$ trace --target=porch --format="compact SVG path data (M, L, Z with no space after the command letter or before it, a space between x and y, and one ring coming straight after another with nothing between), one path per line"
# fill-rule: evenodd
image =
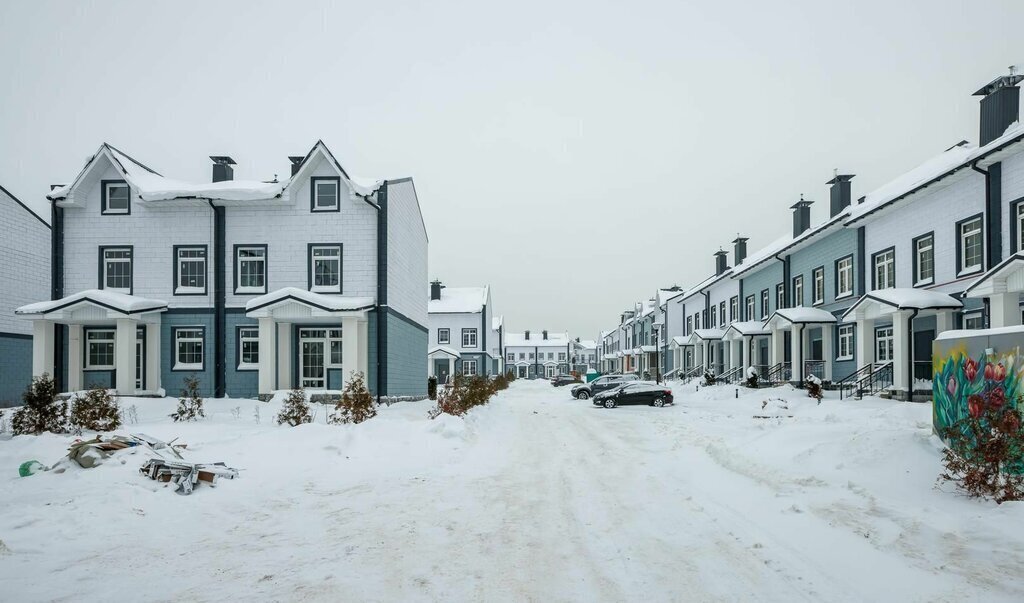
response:
M789 345L790 381L801 385L808 374L812 374L825 382L831 382L833 378L833 327L838 321L832 313L820 308L798 306L776 310L763 324L771 334L772 365L785 362L786 352L784 348L786 339L785 332L789 332ZM812 345L811 330L820 330L819 345Z
M733 369L737 366L741 367L741 379L745 379L751 366L755 369L759 378L765 378L770 367L768 353L771 332L767 329L762 321L755 320L732 323L725 331L723 335L723 342L730 347L730 356L733 360Z
M998 328L1023 325L1022 314L1020 306L1021 293L1024 292L1024 252L1018 252L985 273L965 290L964 298L989 298L989 321L988 328Z

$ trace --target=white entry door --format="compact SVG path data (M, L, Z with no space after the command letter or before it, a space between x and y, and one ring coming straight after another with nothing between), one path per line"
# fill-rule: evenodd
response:
M328 385L327 379L328 369L342 369L343 358L342 353L342 330L338 328L301 328L299 333L300 350L299 359L300 386L307 389L326 389Z

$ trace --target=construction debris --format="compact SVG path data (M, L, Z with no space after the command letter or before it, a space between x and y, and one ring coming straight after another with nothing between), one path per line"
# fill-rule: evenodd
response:
M183 495L191 494L195 486L200 482L206 483L212 487L221 479L235 479L238 475L238 470L227 467L221 462L209 464L195 464L154 458L150 458L140 469L140 473L156 481L174 483L176 492Z

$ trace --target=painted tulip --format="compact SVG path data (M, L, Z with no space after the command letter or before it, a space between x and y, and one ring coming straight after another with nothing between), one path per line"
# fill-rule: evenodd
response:
M1005 404L1006 400L1005 392L1002 386L998 386L989 393L988 397L988 401L991 406L995 408L1001 408Z
M951 397L955 396L958 388L958 384L955 377L951 376L948 380L946 388L947 392Z
M965 377L969 381L973 381L977 373L977 362L970 358L967 358L964 364L963 369Z
M992 380L994 377L994 366L990 363L986 362L984 370L984 378L987 380Z
M983 414L984 408L984 402L980 395L975 394L968 397L968 410L971 417L977 419Z
M1007 370L1003 363L998 363L994 369L994 373L993 378L998 381L1003 381L1006 376Z
M1019 414L1013 410L1005 414L1003 418L1002 425L1004 432L1009 433L1016 433L1020 428L1021 422Z

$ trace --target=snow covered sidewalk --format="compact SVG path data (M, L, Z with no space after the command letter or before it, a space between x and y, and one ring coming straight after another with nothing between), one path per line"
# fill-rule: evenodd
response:
M131 454L95 469L17 478L17 465L33 458L50 465L65 453L70 436L19 437L0 443L0 581L11 600L27 601L124 596L146 600L235 600L508 601L741 600L1010 601L1024 598L1018 570L1024 566L1024 504L982 504L932 488L939 471L938 443L930 434L930 406L875 400L841 403L827 396L820 406L788 388L750 392L742 389L677 387L675 407L599 409L543 382L518 382L463 419L426 419L429 402L395 404L365 424L350 427L315 424L290 429L272 423L277 405L235 400L207 401L207 420L177 425L166 418L175 401L134 399L141 421L124 429L189 443L188 460L223 461L241 470L241 478L182 497L137 474L144 458Z

